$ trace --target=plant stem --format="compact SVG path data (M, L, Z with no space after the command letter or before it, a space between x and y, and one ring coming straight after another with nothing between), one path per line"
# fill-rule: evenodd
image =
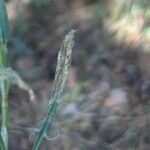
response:
M4 68L7 67L7 43L9 39L9 26L7 14L4 0L0 0L0 67ZM9 84L7 80L1 80L0 83L1 88L2 102L2 117L1 134L0 145L2 150L7 150L8 148L8 106L8 94Z
M2 123L1 132L2 138L4 142L4 144L7 150L8 148L8 100L5 96L3 99L2 97Z
M6 150L3 140L1 134L0 136L0 149L2 150Z
M41 129L40 130L38 137L36 140L36 141L33 147L33 150L39 150L41 144L43 139L46 135L46 132L47 134L49 127L50 129L50 124L52 119L55 115L57 111L59 104L56 102L54 102L51 106L51 107L48 114L46 118L46 120L43 125Z
M49 101L48 113L46 117L45 121L41 128L34 145L32 150L39 150L41 144L44 138L46 137L51 124L51 122L58 110L60 104L63 98L64 90L66 83L69 71L69 68L71 64L71 59L72 49L74 45L74 35L75 31L73 30L67 34L63 42L60 50L58 54L56 70L55 75L53 93L52 91L52 95Z
M2 120L1 133L2 139L4 143L4 145L6 149L7 150L8 148L8 85L9 87L8 82L9 81L3 80L1 81L0 82L1 87L2 99ZM0 46L0 67L7 67L7 48L5 44L1 43Z

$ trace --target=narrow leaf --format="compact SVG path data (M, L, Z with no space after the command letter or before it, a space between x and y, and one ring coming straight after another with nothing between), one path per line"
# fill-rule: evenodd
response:
M0 71L0 80L6 80L12 83L18 85L16 86L20 86L18 87L28 92L30 96L30 99L33 100L34 100L34 95L33 91L20 77L17 73L18 72L16 72L10 68L2 68L1 66Z
M9 39L9 33L10 35L9 29L8 18L5 5L4 0L0 0L0 42L7 43Z

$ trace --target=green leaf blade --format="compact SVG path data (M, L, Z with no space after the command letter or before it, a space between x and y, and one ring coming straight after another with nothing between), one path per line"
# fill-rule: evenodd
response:
M3 0L0 0L0 42L7 43L10 37L10 33L9 28L8 18L6 10L6 8L5 4Z

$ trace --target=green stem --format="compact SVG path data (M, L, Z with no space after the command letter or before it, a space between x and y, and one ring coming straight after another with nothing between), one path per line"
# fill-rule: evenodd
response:
M0 150L6 150L3 140L1 134L0 137Z
M6 149L8 149L8 100L5 96L2 100L2 122L1 133L3 141L4 141L4 146L5 144Z
M3 80L0 82L2 97L2 120L1 133L2 139L4 143L4 145L6 149L7 150L8 148L8 85L9 87L8 82L9 81ZM7 67L7 49L6 44L1 43L0 46L0 67Z
M9 26L7 13L5 4L4 0L0 0L0 67L3 68L7 67L7 43L9 39L9 34L10 34L9 30ZM4 143L4 149L0 148L3 150L7 150L8 148L8 106L8 96L9 84L7 80L1 80L0 83L1 88L2 102L2 117L1 134L1 139L0 144L3 143ZM1 147L3 147L2 144Z
M32 150L39 150L40 146L48 131L49 130L51 121L55 115L57 111L59 104L59 102L58 104L55 100L51 105L50 110L49 108L49 112L47 116L46 120L43 125L42 128L41 128L35 143Z

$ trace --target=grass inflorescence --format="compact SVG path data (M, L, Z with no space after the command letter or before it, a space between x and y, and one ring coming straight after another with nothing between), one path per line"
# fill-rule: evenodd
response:
M63 42L60 50L58 55L56 71L55 73L54 86L52 94L50 99L49 102L48 114L47 115L44 123L40 130L40 131L34 145L33 150L38 150L41 144L41 143L46 136L48 132L51 122L51 121L55 115L62 100L65 86L67 79L68 74L70 65L71 65L71 58L72 50L74 43L74 35L75 31L73 29L65 38Z

